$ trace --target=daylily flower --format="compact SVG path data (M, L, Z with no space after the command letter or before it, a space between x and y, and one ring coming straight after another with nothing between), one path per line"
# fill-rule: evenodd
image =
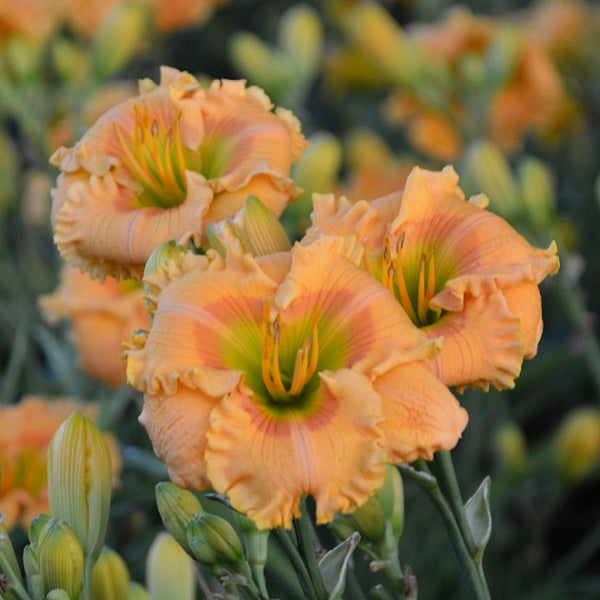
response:
M243 81L216 81L205 91L191 74L162 67L160 86L145 79L140 85L140 95L118 105L103 115L72 149L59 148L50 160L61 169L53 197L52 218L57 246L67 261L94 276L141 277L144 263L156 246L171 238L183 244L190 239L201 246L204 226L238 210L249 194L256 194L277 215L300 193L289 176L291 164L298 160L305 144L298 122L289 111L278 109L274 112L267 96L258 88L245 86Z
M4 524L9 530L18 523L27 528L31 520L39 514L49 512L47 482L47 450L49 442L64 420L75 411L79 410L93 420L99 411L97 405L63 399L51 400L44 397L26 396L17 404L0 406L0 466L2 470L0 481L0 513L5 514ZM117 484L121 463L115 439L108 433L103 433L110 450L113 472L113 484Z
M437 357L428 360L429 367L447 385L462 388L468 385L487 389L490 383L499 389L512 388L521 368L523 359L535 356L542 331L541 301L538 285L546 276L557 272L559 264L554 241L546 250L534 248L503 219L486 210L487 200L482 194L467 201L458 185L458 177L452 167L446 167L440 173L414 168L403 191L369 202L350 203L344 198L337 200L331 195L314 196L313 226L308 231L304 244L322 235L354 233L366 246L365 267L389 288L415 324L430 338L444 337L443 349Z
M258 528L290 527L292 518L299 516L299 500L305 493L314 495L318 523L330 521L337 512L351 513L384 483L386 462L411 461L419 457L431 458L434 451L454 447L468 418L449 391L422 363L438 351L438 340L430 340L414 327L388 290L359 267L363 249L350 238L326 237L307 247L297 244L289 251L256 257L231 251L224 257L209 249L206 256L190 256L145 276L154 318L151 332L135 336L128 357L128 377L131 384L145 393L141 422L146 427L158 457L167 464L172 481L180 486L201 489L211 487L229 496L233 506L256 521Z
M169 32L186 27L202 24L211 16L215 8L221 5L226 4L228 0L152 0L151 3L154 9L154 19L158 29L165 32Z
M44 39L55 29L57 22L57 13L55 4L49 0L18 0L14 1L2 0L0 4L0 41L12 34L20 35L33 39Z
M135 330L149 328L149 321L144 300L144 294L141 284L134 280L125 280L120 283L113 279L107 279L102 284L75 268L66 266L63 270L59 287L54 293L40 297L39 304L44 315L51 324L63 318L71 319L73 342L78 351L82 367L94 377L114 387L121 385L126 383L125 361L120 357L122 350L122 343L130 338Z

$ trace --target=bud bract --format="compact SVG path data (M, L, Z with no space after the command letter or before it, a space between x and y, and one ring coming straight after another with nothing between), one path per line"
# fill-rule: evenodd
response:
M37 548L40 574L45 594L55 589L63 589L71 600L76 600L82 585L84 565L84 554L81 546L76 536L62 520L55 518L51 518L44 527L39 537Z
M160 515L164 526L186 552L192 554L187 541L186 528L189 521L198 513L202 512L203 508L200 502L192 492L181 488L170 482L162 482L157 484L155 490L157 506Z
M92 596L93 600L119 600L127 598L129 591L129 573L126 565L122 558L114 551L108 548L104 547L92 570L91 582Z
M241 541L235 530L228 521L218 516L204 512L197 515L191 520L187 527L187 537L189 545L195 558L202 564L209 566L224 564L236 568L244 559Z
M180 600L193 600L196 596L193 560L190 557L170 534L163 532L156 537L149 551L146 566L146 582L151 600L170 600L176 598Z
M50 510L52 516L63 520L74 533L79 541L87 559L93 564L101 551L106 533L112 484L112 472L110 454L103 436L90 420L78 411L65 421L51 440L48 452L48 491Z

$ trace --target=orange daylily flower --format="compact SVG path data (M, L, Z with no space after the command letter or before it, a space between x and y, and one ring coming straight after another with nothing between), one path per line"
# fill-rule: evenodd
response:
M154 17L155 22L158 29L165 32L169 32L183 28L201 24L207 20L218 6L226 4L228 0L150 0L155 12Z
M112 8L121 2L121 0L62 0L62 15L65 21L78 33L87 37L91 37L95 35Z
M39 305L47 320L52 323L64 318L71 319L73 343L78 350L82 367L94 377L114 387L127 383L125 363L121 357L123 341L129 339L135 330L148 329L150 324L144 301L144 293L141 285L133 279L119 283L113 279L108 279L102 284L90 278L88 274L67 266L62 272L60 285L54 293L40 297Z
M45 39L55 29L58 19L55 3L49 0L0 0L0 40L7 36L14 34L21 35L33 39Z
M0 406L0 466L1 470L0 485L0 513L5 515L4 524L9 530L19 522L25 529L37 514L49 512L47 488L47 449L49 442L64 420L78 409L91 419L95 419L98 411L96 405L88 403L84 404L73 400L51 400L47 398L35 396L26 396L17 404ZM103 433L108 444L112 462L114 483L116 485L121 468L121 462L115 438L108 433Z
M233 506L255 520L259 528L290 527L292 518L299 516L299 501L304 494L314 495L318 523L329 522L337 512L352 512L384 483L386 462L410 461L455 446L468 417L448 390L424 365L438 351L438 345L413 326L388 291L359 267L363 249L350 238L326 237L307 247L296 244L291 251L257 257L230 251L224 259L213 250L146 277L154 316L151 332L136 336L128 356L128 381L145 393L141 422L146 426L157 456L167 464L170 476L177 485L199 489L211 487L229 496Z
M59 148L50 160L61 169L53 196L52 218L57 246L67 261L94 276L141 277L145 261L157 245L172 238L184 244L190 239L200 246L206 224L239 210L248 194L256 194L277 215L300 193L289 176L291 164L299 159L305 143L298 122L289 111L278 109L272 113L270 100L259 88L247 87L243 81L216 81L205 91L191 74L163 67L159 86L147 80L140 83L140 96L121 103L103 115L72 149Z
M430 368L446 385L462 388L468 385L487 389L490 383L499 389L512 388L524 358L533 358L542 332L541 302L538 284L548 275L555 274L559 267L555 242L545 250L534 248L503 219L485 209L488 200L481 195L466 200L458 185L458 176L450 166L438 173L414 168L403 191L371 202L350 203L344 198L337 200L331 195L314 196L313 226L307 233L305 244L323 235L353 233L366 245L365 267L392 291L414 323L431 338L444 337L443 349L438 356L427 361Z

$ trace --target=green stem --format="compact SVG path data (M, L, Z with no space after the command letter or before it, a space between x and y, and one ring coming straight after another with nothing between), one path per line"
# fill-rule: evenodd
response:
M314 546L314 530L307 511L306 501L304 498L301 503L301 514L300 518L294 520L294 527L297 536L299 548L311 578L317 598L326 600L329 595L325 587L319 566L316 558Z
M441 451L436 453L432 465L438 483L443 494L446 498L454 515L464 540L471 554L475 555L475 546L471 531L467 521L464 509L464 504L456 476L452 459L449 451Z
M8 579L11 585L10 591L14 593L20 600L31 600L30 596L20 582L20 578L19 574L14 572L7 558L0 552L0 570Z
M479 568L474 558L466 544L454 514L442 492L435 477L426 472L419 471L405 464L399 464L398 468L403 476L413 481L427 493L438 511L447 531L465 579L471 597L475 600L490 600L490 595L486 583L481 577Z
M293 566L305 592L309 596L311 600L317 600L317 596L309 573L303 560L298 550L288 536L288 532L281 528L277 528L272 530L273 535L285 552Z

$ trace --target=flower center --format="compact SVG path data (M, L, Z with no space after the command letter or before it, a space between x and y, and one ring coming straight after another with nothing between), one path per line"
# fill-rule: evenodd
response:
M433 245L430 249L429 254L422 252L420 256L418 277L408 278L405 272L406 263L403 259L404 233L402 233L396 243L395 252L392 252L390 239L385 237L382 270L382 283L395 294L413 323L419 327L423 327L431 324L439 319L441 311L430 307L430 302L436 291L436 275L434 251Z
M135 179L142 187L143 191L138 200L141 206L148 206L162 208L170 208L181 204L187 195L185 172L186 167L181 140L179 124L181 113L177 114L170 128L161 127L156 118L150 119L147 106L141 110L137 105L134 107L136 118L133 140L126 140L117 122L112 122L124 153L125 163Z
M306 385L316 372L319 351L318 342L318 336L316 322L313 323L311 335L307 336L301 347L297 350L291 376L280 366L280 354L281 326L278 318L270 322L270 305L265 302L263 320L261 327L261 366L263 382L272 400L281 403L288 402L300 396Z

